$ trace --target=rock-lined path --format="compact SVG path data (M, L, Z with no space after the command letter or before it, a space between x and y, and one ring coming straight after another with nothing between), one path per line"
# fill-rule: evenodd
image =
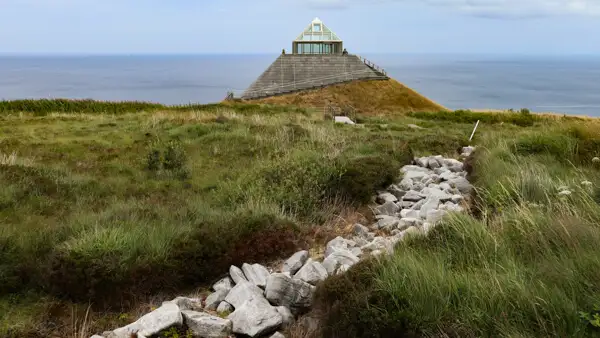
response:
M316 285L330 276L344 272L366 257L392 253L395 245L409 234L427 234L449 212L462 212L466 206L465 201L473 188L466 178L467 174L461 161L435 156L415 159L414 164L405 166L401 170L402 176L385 191L378 192L373 210L377 221L368 227L357 223L350 238L337 237L327 244L323 261L310 258L308 251L299 251L284 262L278 271L272 271L259 264L244 264L240 267L231 266L228 277L223 278L212 286L214 292L205 299L179 297L165 302L157 309L145 315L132 324L91 338L114 338L151 337L171 327L185 327L193 332L194 337L233 337L237 334L246 336L280 338L285 337L277 330L283 330L294 322L297 317L310 309ZM473 152L473 147L465 147L460 157L467 157Z

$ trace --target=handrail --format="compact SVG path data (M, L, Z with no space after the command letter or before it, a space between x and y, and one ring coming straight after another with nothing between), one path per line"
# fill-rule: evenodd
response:
M361 70L359 71L342 73L340 74L330 75L318 78L311 79L287 84L280 85L276 85L264 87L251 91L246 91L244 96L248 96L253 93L259 92L263 92L268 90L281 89L286 87L290 87L299 85L318 81L322 80L326 80L334 78L343 77L347 79L348 76L360 74L365 73L369 73L369 70Z

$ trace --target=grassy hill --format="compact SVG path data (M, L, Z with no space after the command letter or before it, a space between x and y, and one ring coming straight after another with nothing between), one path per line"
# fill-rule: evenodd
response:
M398 247L394 257L360 263L346 275L330 279L319 287L315 310L324 337L471 336L535 337L546 336L593 337L596 333L593 315L600 298L600 172L591 159L600 155L600 138L597 121L562 117L543 117L524 113L480 114L470 112L412 113L389 116L361 116L362 126L334 125L312 110L294 107L244 104L169 107L155 104L46 100L0 102L0 337L77 337L130 323L137 314L173 295L197 291L226 271L229 265L249 261L267 262L285 256L307 242L323 242L357 220L368 223L372 216L366 206L373 191L392 182L400 167L416 155L433 154L456 156L456 150L467 144L475 120L482 120L473 143L479 147L472 163L471 179L478 188L474 213L452 219L425 238L416 239ZM560 185L569 185L572 196L556 196Z
M424 97L418 93L395 80L377 80L357 81L330 86L319 89L309 90L250 101L251 102L284 105L292 105L302 107L317 107L322 108L325 104L330 103L340 106L349 104L353 106L359 111L364 114L401 113L419 111L444 111L448 109Z

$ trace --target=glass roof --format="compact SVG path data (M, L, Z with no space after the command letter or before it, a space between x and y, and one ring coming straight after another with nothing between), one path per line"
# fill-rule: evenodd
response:
M306 41L337 41L341 42L342 40L322 22L319 18L315 18L311 23L295 41L297 42Z

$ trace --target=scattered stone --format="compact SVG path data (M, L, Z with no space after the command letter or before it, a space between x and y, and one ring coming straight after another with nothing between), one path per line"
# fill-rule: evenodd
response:
M265 294L268 301L275 305L288 307L292 313L297 314L304 312L311 306L315 287L299 279L293 279L281 274L276 273L270 276L267 283ZM338 252L331 254L331 256L335 256Z
M384 192L379 194L376 200L377 203L382 204L386 203L387 202L394 202L398 201L398 198L392 194L388 192Z
M338 268L342 265L347 265L351 266L356 264L360 259L350 252L346 250L341 250L335 252L327 257L325 259L322 264L325 268L327 272L330 276L335 274Z
M205 310L210 311L216 310L220 303L225 300L226 297L230 290L225 290L221 289L211 294L206 298L205 303Z
M356 243L350 240L344 239L343 237L339 236L334 239L328 242L327 246L326 247L325 257L326 257L332 254L333 252L341 250L348 250L351 248L356 246Z
M428 161L428 166L430 169L434 169L439 168L443 165L440 163L437 158L429 158Z
M245 302L251 299L255 298L259 298L263 297L263 292L260 288L255 285L251 283L246 281L238 284L231 290L225 298L226 302L234 306L236 309L240 306Z
M561 196L568 196L572 194L571 191L567 190L566 190L559 192L558 195Z
M231 279L232 278L226 277L218 281L212 286L213 290L217 291L220 290L226 290L228 291L232 289L234 285Z
M369 243L369 242L366 238L354 236L353 239L357 244L358 247L361 247Z
M396 203L389 201L388 201L383 204L375 208L375 213L379 215L387 215L392 216L396 214L399 210L400 209L396 204Z
M160 332L173 326L181 326L183 323L183 318L179 308L175 303L169 302L165 302L159 308L143 316L133 323L121 328L114 330L113 334L118 337L124 336L126 337L133 332L137 332L139 337L140 335L147 337L158 334Z
M414 204L411 208L411 210L420 210L422 206L427 202L425 201L427 200L423 199L419 201Z
M473 187L466 178L462 177L460 177L449 180L449 184L454 185L460 192L464 194L468 194L472 192Z
M592 162L595 163L600 163L600 158L598 157L594 157L593 159L592 157Z
M471 146L467 146L462 148L462 156L468 157L472 154L475 149L475 148Z
M419 213L415 210L406 209L402 210L401 209L400 214L401 218L417 218L419 217Z
M567 186L560 186L559 188L558 186L558 191L564 191L569 189L569 187Z
M402 209L407 209L412 207L415 203L416 202L406 201L401 201L396 204Z
M185 310L187 311L182 311L185 324L188 328L192 330L193 335L197 337L218 338L224 338L229 337L233 329L233 325L231 320L210 315L206 313Z
M438 199L443 202L450 200L452 197L452 195L445 192L440 189L426 188L425 187L421 193L422 195L430 197L434 197Z
M240 269L237 267L232 265L230 268L229 272L231 277L235 284L237 284L241 282L246 282L248 281L241 269Z
M428 199L423 205L420 210L419 213L420 218L426 219L424 218L426 218L429 211L437 209L440 203L440 199L434 196L432 196L428 198Z
M256 337L273 332L282 324L283 320L276 308L270 305L268 301L262 297L253 298L244 302L240 306L235 306L236 310L227 317L233 323L233 333L246 335L252 337Z
M286 328L294 324L295 320L294 316L288 308L284 306L279 306L275 308L279 313L282 317L282 321L281 328L285 329Z
M350 117L344 116L334 116L334 122L337 123L353 125L357 124L349 118Z
M404 178L399 184L399 188L405 191L407 191L411 190L413 186L413 182L412 179L408 178Z
M177 297L171 301L167 301L177 305L181 311L186 310L202 310L202 303L200 299L196 298L181 297ZM167 302L163 302L164 305Z
M309 255L309 251L304 250L302 251L297 252L288 259L283 265L282 272L288 272L293 275L294 274L305 264L308 259Z
M419 219L417 218L402 218L400 221L399 226L398 228L402 230L403 229L413 226L417 226L419 222Z
M588 187L593 185L593 183L589 181L583 181L582 180L581 185L584 186Z
M354 234L362 238L365 238L368 234L369 233L368 228L358 223L354 225Z
M277 332L270 337L271 338L287 338L284 335L279 332Z
M426 129L424 128L414 124L407 124L408 127L414 129Z
M424 197L418 192L413 190L409 190L403 198L403 201L406 201L417 202L423 199Z
M385 216L385 218L380 218L377 223L377 228L380 229L388 229L393 228L397 226L400 220L396 217L390 216Z
M420 180L427 175L427 172L419 171L408 171L404 174L404 178L407 179L416 180Z
M391 244L386 238L382 237L376 237L372 242L361 248L361 249L365 251L370 252L378 250L384 252L391 252L393 248Z
M399 200L405 195L406 191L401 189L401 188L394 184L392 184L388 189L389 192L393 195Z
M464 197L461 195L460 195L456 194L458 195L454 195L451 197L451 201L456 204L457 204L464 200Z
M270 274L268 270L263 266L259 264L254 264L252 265L245 263L242 266L242 270L248 281L262 288L266 287L266 281Z
M217 308L217 313L221 314L226 313L228 314L234 311L234 310L233 306L225 301L222 301Z
M323 266L320 262L314 261L310 258L301 269L295 274L293 278L301 280L310 284L315 285L319 282L325 280L328 276L327 270ZM361 250L358 248L352 248L355 249Z

